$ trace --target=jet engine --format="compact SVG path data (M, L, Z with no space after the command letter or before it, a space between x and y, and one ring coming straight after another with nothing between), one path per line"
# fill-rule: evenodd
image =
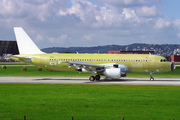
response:
M106 68L104 72L103 73L106 78L120 78L121 76L121 69L119 68Z

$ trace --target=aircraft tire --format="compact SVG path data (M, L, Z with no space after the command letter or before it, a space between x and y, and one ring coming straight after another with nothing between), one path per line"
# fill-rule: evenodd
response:
M90 76L89 79L90 81L94 81L95 79L95 77L94 76Z
M95 78L95 80L100 80L100 75L96 75Z
M154 78L152 77L151 76L150 81L154 81Z

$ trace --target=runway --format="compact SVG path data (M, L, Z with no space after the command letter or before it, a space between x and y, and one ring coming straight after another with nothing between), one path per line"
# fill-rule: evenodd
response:
M6 83L25 84L113 84L130 85L180 85L180 78L155 78L155 81L150 81L149 78L129 78L127 77L119 79L112 79L114 80L107 79L103 79L103 77L100 81L96 81L90 82L88 79L88 77L0 77L0 83Z

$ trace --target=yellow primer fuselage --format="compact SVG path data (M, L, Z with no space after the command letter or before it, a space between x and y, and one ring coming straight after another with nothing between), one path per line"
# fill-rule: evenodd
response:
M43 54L26 54L16 55L12 56L12 60L13 58L14 60L24 62L28 64L32 64L36 66L48 69L62 71L75 71L75 67L73 67L69 68L69 66L68 62L70 62L74 61L87 63L92 64L121 64L126 66L127 67L127 71L125 72L137 72L142 73L149 72L147 73L154 72L166 72L171 71L171 62L166 62L164 57L156 55L144 54L67 54L61 53L63 54L55 53L47 53Z

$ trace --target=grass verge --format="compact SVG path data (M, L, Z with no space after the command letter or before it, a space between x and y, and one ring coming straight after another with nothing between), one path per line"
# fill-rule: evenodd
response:
M47 69L42 69L42 71L37 71L37 67L29 67L31 66L25 68L27 68L27 71L21 71L21 67L7 67L7 69L2 69L1 67L0 72L0 76L58 76L56 77L60 76L69 77L75 76L80 77L87 77L91 76L91 73L87 73L71 72L56 71L52 71L52 72L45 70ZM180 67L177 67L175 71L175 72L158 73L155 73L154 72L153 77L162 77L171 78L169 77L179 78L180 76ZM129 73L128 72L127 77L148 77L150 76L149 73Z
M122 119L123 116L126 120L139 119L137 120L151 119L153 120L166 119L166 120L174 118L175 119L180 119L180 113L179 115L180 105L180 86L145 86L141 85L136 86L126 85L70 85L32 84L0 84L0 104L1 102L0 111L0 119L7 120L17 120L22 119L25 114L28 120L37 120L41 119L46 120L60 120L58 119L65 120L70 119L73 115L74 119L83 120L94 120L105 119L107 120Z
M81 76L88 76L92 75L90 73L86 73L72 72L56 71L47 71L46 69L42 69L42 71L37 71L37 67L26 67L27 69L27 71L21 71L21 68L23 67L7 67L7 69L0 69L0 76L58 76L56 77L61 76L65 77L78 76L76 77Z

